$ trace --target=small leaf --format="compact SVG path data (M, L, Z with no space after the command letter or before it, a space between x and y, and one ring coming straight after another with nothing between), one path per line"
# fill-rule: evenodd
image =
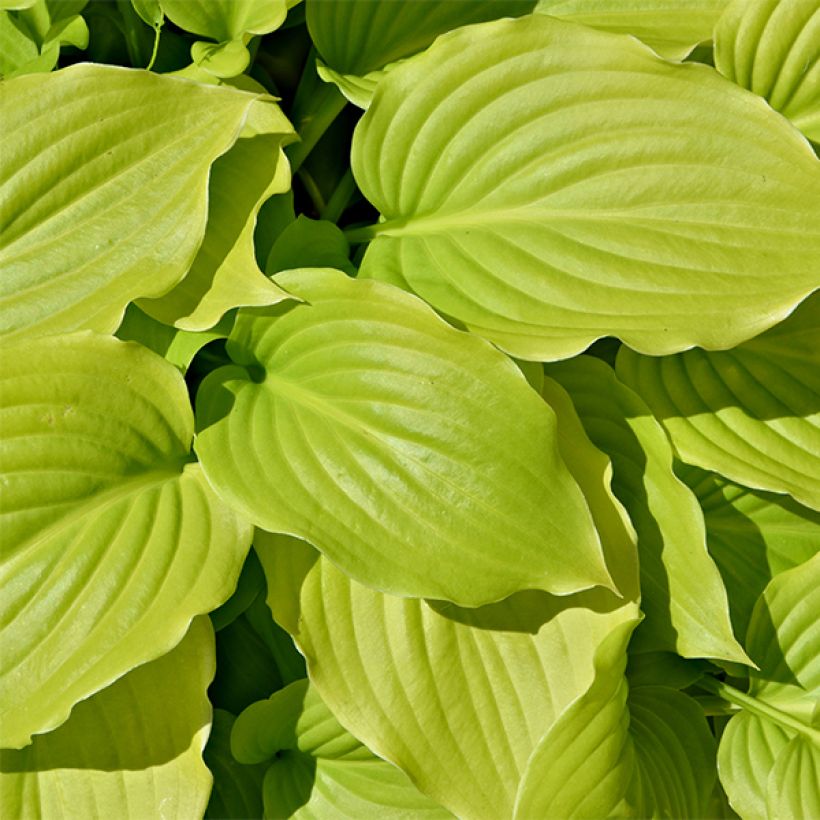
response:
M242 74L250 63L250 53L241 40L232 40L227 42L216 44L200 41L193 43L191 50L191 56L194 63L201 68L219 78L230 78Z
M343 271L350 275L355 275L355 269L349 259L349 245L342 231L332 222L310 219L300 214L296 220L282 230L273 245L267 260L266 272L269 276L288 269L303 268L331 268Z
M130 0L135 11L142 21L148 25L156 29L162 26L164 20L164 16L161 5L160 0Z
M251 529L216 498L197 464L190 463L193 418L182 376L174 367L141 346L87 333L32 340L2 347L2 464L4 503L0 522L5 540L0 575L0 617L3 660L0 687L2 745L18 748L30 742L30 736L60 726L73 706L138 665L169 651L181 639L193 617L219 606L232 592L250 542Z
M383 216L378 224L347 233L350 240L371 239L360 268L362 276L387 281L413 291L437 309L517 357L542 361L571 357L602 336L615 336L644 353L659 356L697 346L722 349L746 340L780 320L817 287L816 260L820 254L820 165L809 145L784 119L704 65L667 63L632 38L586 28L540 14L465 27L441 36L427 51L388 73L354 132L351 166L361 191Z
M765 98L771 106L789 119L812 141L820 142L820 6L817 0L733 0L720 19L715 30L715 67L727 78Z
M657 53L669 59L682 60L701 42L711 40L713 29L729 0L634 0L538 0L535 11L570 21L613 32L633 35L652 47Z
M485 342L448 326L419 300L387 285L351 279L338 271L307 269L278 275L275 282L306 301L302 304L239 312L227 348L237 365L217 370L204 381L197 394L198 435L196 449L207 475L224 499L261 528L306 538L362 583L404 595L443 598L468 606L492 602L523 588L543 588L559 594L611 583L586 501L559 454L553 411L530 389L517 367Z
M783 323L749 341L727 351L690 350L672 357L645 357L623 348L618 356L617 375L643 397L656 417L662 422L681 460L718 473L745 486L792 495L800 503L820 511L820 370L817 366L817 352L820 348L820 296L811 296Z
M0 750L0 815L9 818L43 817L114 818L133 816L137 806L142 816L191 818L203 815L211 787L211 777L201 757L211 720L211 709L204 691L214 671L213 634L207 618L195 619L183 640L171 652L130 672L115 683L78 704L65 724L51 733L36 737L32 745L20 751Z
M0 254L2 269L0 333L7 336L45 334L83 328L107 332L116 329L127 303L140 296L159 296L178 282L190 266L205 229L208 176L211 164L234 143L244 122L257 109L273 105L259 96L225 87L207 87L142 71L102 65L79 64L51 74L22 76L0 85L5 122L0 147L5 162L0 190L5 205Z

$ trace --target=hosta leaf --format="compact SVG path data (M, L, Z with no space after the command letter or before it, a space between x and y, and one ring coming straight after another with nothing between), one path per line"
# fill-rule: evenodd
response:
M117 682L77 705L68 721L53 732L36 738L31 746L20 751L0 750L0 815L10 818L115 818L132 816L193 818L203 815L211 787L211 777L201 757L211 722L211 709L204 691L214 671L213 634L206 617L195 620L182 642L171 652L130 672Z
M715 67L727 78L765 98L773 108L787 117L810 139L820 143L820 2L816 0L734 0L725 11L715 30Z
M183 372L187 371L194 357L202 347L215 340L227 338L233 320L229 316L209 330L201 332L181 330L162 323L149 316L132 303L126 309L122 322L116 332L116 337L125 341L135 341L159 354Z
M564 712L543 738L531 758L516 804L516 818L549 817L597 818L613 816L654 817L704 817L714 787L714 741L703 714L693 700L676 690L659 686L644 686L629 694L624 672L625 642L629 634L621 628L608 638L596 658L596 677L590 689Z
M695 349L673 356L660 358L641 356L623 348L618 357L618 375L641 395L664 426L681 460L721 474L745 486L792 495L799 503L820 510L820 371L817 352L820 348L820 297L814 296L803 303L785 322L732 350L711 352Z
M360 582L398 594L444 598L468 606L494 601L523 588L543 588L561 595L610 581L586 502L557 450L554 414L531 389L515 366L485 342L446 325L423 302L383 283L354 281L338 271L309 269L278 274L275 282L306 302L238 313L227 351L237 365L214 371L197 393L198 435L196 449L208 477L224 499L262 529L304 537Z
M264 597L266 590L266 585L263 571L255 552L251 550L248 555L243 566L235 589L229 599L217 609L210 613L211 622L217 632L229 625L245 612L259 596Z
M420 793L400 769L378 758L342 727L319 696L315 688L303 680L293 683L267 700L251 705L237 719L231 738L232 748L236 759L250 763L272 761L265 779L266 817L291 816L299 818L338 816L355 818L424 816L429 817L450 817L448 813ZM293 808L293 814L283 810L286 806Z
M373 239L363 259L360 273L411 289L435 307L519 358L542 360L570 357L601 336L616 336L645 354L673 353L693 345L721 349L744 341L784 317L818 285L816 263L820 248L820 167L809 145L780 117L704 65L666 63L633 39L538 15L463 28L440 37L425 53L388 73L353 135L352 167L360 189L384 216L379 224L349 233L351 240Z
M215 708L213 716L213 725L203 757L213 776L213 788L204 817L216 820L246 820L250 818L261 817L263 812L262 787L266 765L248 765L240 763L233 757L230 747L230 735L236 718L230 712Z
M0 11L0 77L8 77L19 69L36 60L39 56L39 48L33 37L26 26L14 15L6 11Z
M690 53L695 46L704 41L711 40L714 26L729 0L638 0L538 0L535 11L608 31L634 35L652 47L658 54L671 59L682 59Z
M638 535L641 575L641 607L647 616L635 635L642 650L669 650L687 657L709 657L744 662L748 659L732 633L726 592L718 570L707 551L703 517L693 493L674 476L672 451L663 431L639 396L618 381L612 369L598 359L584 357L547 366L544 372L567 390L592 442L611 457L614 470L613 490L629 513ZM552 400L548 390L543 391L548 400Z
M286 0L197 0L160 0L161 8L170 20L185 30L220 42L237 39L244 34L264 34L275 30L284 22L287 12Z
M272 195L287 190L290 185L290 171L281 146L293 133L290 125L277 109L271 109L272 118L265 127L279 133L265 133L238 141L230 151L213 164L209 186L208 220L204 238L189 272L178 285L161 298L141 301L141 307L157 319L187 330L203 330L214 326L228 310L241 306L255 306L275 304L289 296L264 275L256 263L253 236L257 215L263 202Z
M118 326L127 302L141 296L159 296L177 283L189 268L205 229L208 175L212 162L231 147L248 116L273 104L262 97L225 86L201 86L179 79L111 66L79 64L51 74L24 76L1 84L0 93L5 122L0 147L4 162L0 190L4 202L0 256L3 274L0 289L0 334L46 334L78 328L111 331Z
M332 222L310 219L300 214L299 217L282 231L273 244L266 265L266 273L270 275L286 270L305 267L330 268L341 270L351 275L355 275L355 269L349 259L349 246L343 232Z
M779 574L768 584L752 615L746 641L747 651L760 667L760 671L751 670L748 694L713 684L712 689L745 710L731 719L721 739L718 760L720 778L733 808L744 818L794 817L795 799L803 803L803 811L818 803L820 731L817 725L817 703L820 696L820 654L817 649L817 613L820 606L820 557L820 553L805 563Z
M610 593L598 590L557 599L540 592L522 592L499 604L472 610L385 595L353 582L303 543L272 535L257 547L270 584L269 600L275 616L293 633L307 660L310 677L338 719L380 756L405 770L421 790L459 816L503 817L511 814L517 786L532 750L552 721L591 684L594 647L618 624L636 622L636 607L619 603Z
M678 464L675 472L693 490L704 512L709 550L720 570L727 589L731 614L737 635L745 635L754 605L767 584L774 576L811 558L818 550L820 543L820 513L800 505L788 496L752 490L691 466Z
M533 8L535 0L472 0L468 3L448 0L351 0L341 3L332 0L306 0L306 19L310 35L323 61L331 68L342 73L362 76L387 64L425 49L437 36L457 27L502 17L525 14Z
M182 376L174 367L140 346L86 333L5 345L2 349L2 437L3 511L0 517L4 545L0 573L0 621L3 663L0 685L2 746L20 747L28 743L31 734L49 730L64 722L72 706L137 666L170 650L181 639L193 617L219 606L232 592L250 541L251 529L218 500L190 455L193 419Z

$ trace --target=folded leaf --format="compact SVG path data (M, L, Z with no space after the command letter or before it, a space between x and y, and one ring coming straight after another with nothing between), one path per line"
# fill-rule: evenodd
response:
M820 543L820 513L802 506L789 497L746 488L691 466L678 464L675 469L679 477L693 490L704 512L709 551L719 568L727 589L732 621L737 634L745 636L754 605L770 580L781 572L796 566L813 557Z
M657 53L667 58L679 60L685 58L701 42L711 40L714 26L729 0L645 0L539 0L534 11L608 31L633 35L652 47Z
M49 74L27 75L1 84L0 96L5 121L0 146L4 164L0 193L4 203L0 257L3 273L0 289L0 333L10 336L54 333L79 328L111 332L119 323L127 303L138 297L160 296L179 281L190 266L205 229L208 175L212 162L232 146L248 116L273 104L260 96L224 86L204 86L143 71L102 65L80 64Z
M226 501L259 527L307 539L358 581L395 594L444 598L469 607L495 601L523 588L541 588L559 594L611 583L586 501L559 454L553 411L530 389L516 366L485 342L448 326L418 299L382 283L354 281L336 270L306 269L277 275L276 282L305 303L239 312L226 348L237 366L218 369L203 382L197 394L198 435L196 449L209 480Z
M423 54L389 72L353 135L352 167L360 189L384 217L377 225L349 232L350 240L373 239L364 257L360 274L409 288L439 310L518 357L543 361L573 356L601 336L616 336L639 351L655 355L676 352L697 345L712 349L738 344L782 319L817 286L816 260L820 254L820 167L810 147L787 122L705 65L667 63L632 38L589 29L542 15L470 26L444 35Z
M629 632L622 627L613 631L596 656L596 677L589 690L566 710L543 738L530 759L516 805L515 818L554 817L593 818L608 817L704 817L714 786L714 740L702 712L694 701L681 692L661 686L644 686L629 695L623 669Z
M820 2L816 0L734 0L725 11L715 29L715 67L727 78L765 98L773 108L788 118L811 140L820 143Z
M714 691L743 708L743 712L731 719L721 738L718 757L720 778L733 808L744 818L811 816L811 808L820 804L820 731L817 726L817 704L820 697L820 667L817 649L817 613L820 606L820 558L820 553L804 564L779 574L768 584L752 615L746 642L748 652L760 667L760 671L751 670L748 693L741 693L720 684L713 684Z
M265 126L280 133L264 133L238 141L228 153L216 160L212 168L208 192L208 220L204 239L186 277L169 292L160 298L140 301L141 308L159 320L186 330L203 330L214 327L227 311L240 306L258 306L274 304L290 297L263 274L256 263L253 237L257 216L262 203L273 195L287 190L290 185L290 170L281 145L293 134L290 124L280 114Z
M132 816L193 818L203 815L211 787L211 777L201 757L211 723L211 710L205 691L214 671L213 634L206 617L194 620L185 638L169 653L136 669L117 682L77 705L68 721L53 732L36 738L31 746L20 751L0 750L0 815L9 818L115 818Z
M726 592L719 572L707 550L703 516L693 493L673 475L672 451L662 429L640 397L619 382L611 368L599 360L586 356L571 361L548 365L544 372L567 390L592 442L612 459L614 472L613 491L628 511L637 532L641 577L641 607L647 616L634 637L641 650L667 650L689 657L710 657L746 663L748 659L732 633ZM552 402L548 379L544 396Z
M640 394L667 431L681 460L715 472L746 486L791 495L800 503L820 511L820 371L817 353L820 348L820 295L806 300L785 322L731 350L712 352L694 349L668 358L645 357L623 348L618 356L617 375Z
M192 618L221 604L232 592L250 543L251 529L219 501L190 455L193 418L182 376L173 366L140 346L87 332L2 346L1 357L3 513L0 517L4 546L0 576L0 639L4 653L0 676L0 730L3 746L26 746L32 734L47 731L63 723L74 704L106 686L136 666L166 653L181 640Z

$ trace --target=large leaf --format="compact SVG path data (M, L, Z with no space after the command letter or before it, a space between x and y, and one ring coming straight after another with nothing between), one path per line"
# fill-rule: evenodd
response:
M683 693L661 686L644 686L629 695L624 671L628 631L621 628L608 637L596 656L596 676L589 690L566 710L544 736L532 756L517 800L515 816L524 820L537 817L573 818L628 817L704 817L714 784L714 739L698 705Z
M634 35L652 47L658 54L671 59L682 59L690 53L695 46L704 41L711 40L714 26L729 0L645 0L538 0L535 11L608 31Z
M211 777L201 757L210 726L211 710L205 691L214 670L213 635L206 617L195 620L182 642L169 653L133 671L109 687L77 705L69 720L57 730L36 738L31 746L20 751L0 750L0 814L7 818L43 818L200 817L205 809L211 787Z
M311 37L323 61L331 68L341 73L361 76L425 49L439 35L458 27L506 16L515 16L529 12L536 0L472 0L468 3L457 0L349 0L341 3L334 0L306 0L306 20Z
M46 732L64 721L75 703L101 689L136 666L164 654L180 641L194 615L214 609L231 594L249 546L251 531L213 493L190 453L194 421L182 376L173 366L140 346L87 332L5 345L2 349L2 450L4 501L2 514L3 550L0 578L0 639L4 651L0 685L2 746L20 747L28 743L32 733Z
M770 105L790 119L805 135L816 142L820 141L820 2L816 0L734 0L725 11L715 30L715 66L726 77L767 99Z
M673 454L663 430L639 397L618 381L612 369L598 359L583 357L545 367L546 374L566 388L591 440L612 459L614 471L613 490L628 511L637 532L641 577L641 607L647 616L634 636L643 650L667 650L689 657L709 657L744 662L748 659L732 633L727 597L719 571L708 554L703 516L691 491L676 478L672 469ZM543 393L552 402L549 378Z
M264 34L275 30L284 22L287 12L287 0L160 0L160 5L165 14L176 24L187 31L221 42L239 39L244 34Z
M351 165L361 190L384 216L379 224L349 233L350 239L371 239L360 273L411 289L435 307L519 358L542 360L570 357L601 336L616 336L637 349L650 354L673 353L693 345L721 349L741 342L777 322L818 285L816 260L820 252L820 167L808 143L784 120L704 65L666 63L632 38L589 29L543 15L471 26L442 36L424 54L394 69L384 80L354 134Z
M232 146L248 116L274 104L261 96L223 86L203 86L142 71L82 63L54 73L23 76L0 85L4 125L0 148L3 159L0 194L4 202L0 246L3 274L0 289L0 334L43 334L81 328L110 332L118 325L127 302L141 296L159 296L178 282L189 268L205 230L208 175L212 162Z
M428 602L385 595L357 584L301 542L279 536L257 535L256 547L268 578L270 605L278 621L293 634L306 658L312 681L339 720L373 751L403 768L424 792L459 816L510 817L518 785L533 747L561 712L588 688L593 679L593 658L598 645L620 624L631 630L638 621L634 536L609 487L611 467L607 458L589 443L566 395L557 408L561 452L588 499L597 527L603 535L607 561L624 597L600 589L560 598L533 591L518 593L500 603L469 611L441 602Z
M141 307L159 320L187 330L203 330L214 326L228 310L240 306L274 304L289 297L265 276L256 263L253 236L258 213L263 201L290 188L290 170L281 146L294 136L291 125L276 107L270 106L265 121L259 124L262 133L238 141L228 153L213 162L208 192L208 220L204 238L189 272L177 286L159 299L142 300Z
M754 610L747 635L747 649L761 669L751 672L748 693L742 693L717 683L711 688L745 710L730 721L721 739L718 760L720 778L734 809L745 818L812 816L811 808L820 804L820 732L817 721L817 705L820 694L820 656L817 645L817 613L820 608L820 558L820 553L807 562L780 574L770 582ZM794 811L802 802L802 810Z
M198 434L196 448L207 476L224 499L262 529L303 537L360 582L398 594L442 598L467 606L492 602L523 588L542 588L560 595L610 581L586 502L558 452L554 414L529 387L517 367L484 341L449 327L418 299L382 283L352 280L338 271L305 269L277 275L277 283L306 302L239 312L227 349L236 366L216 370L201 386L197 395Z
M720 570L727 589L733 624L738 635L745 635L754 605L769 581L779 573L802 563L815 555L820 547L820 513L800 505L787 496L752 490L730 482L717 475L686 465L678 464L676 473L692 488L704 512L709 550Z
M671 357L643 357L623 348L617 362L618 375L641 395L664 426L681 460L721 474L745 486L792 495L799 503L820 510L820 368L817 361L820 348L820 295L806 300L785 322L732 350L713 352L694 349Z

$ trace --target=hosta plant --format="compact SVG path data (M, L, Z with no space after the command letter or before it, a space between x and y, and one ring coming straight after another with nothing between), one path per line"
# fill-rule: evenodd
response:
M807 818L820 816L820 278L820 0L184 0L0 0L1 219L0 262L0 812L4 818L576 818Z

